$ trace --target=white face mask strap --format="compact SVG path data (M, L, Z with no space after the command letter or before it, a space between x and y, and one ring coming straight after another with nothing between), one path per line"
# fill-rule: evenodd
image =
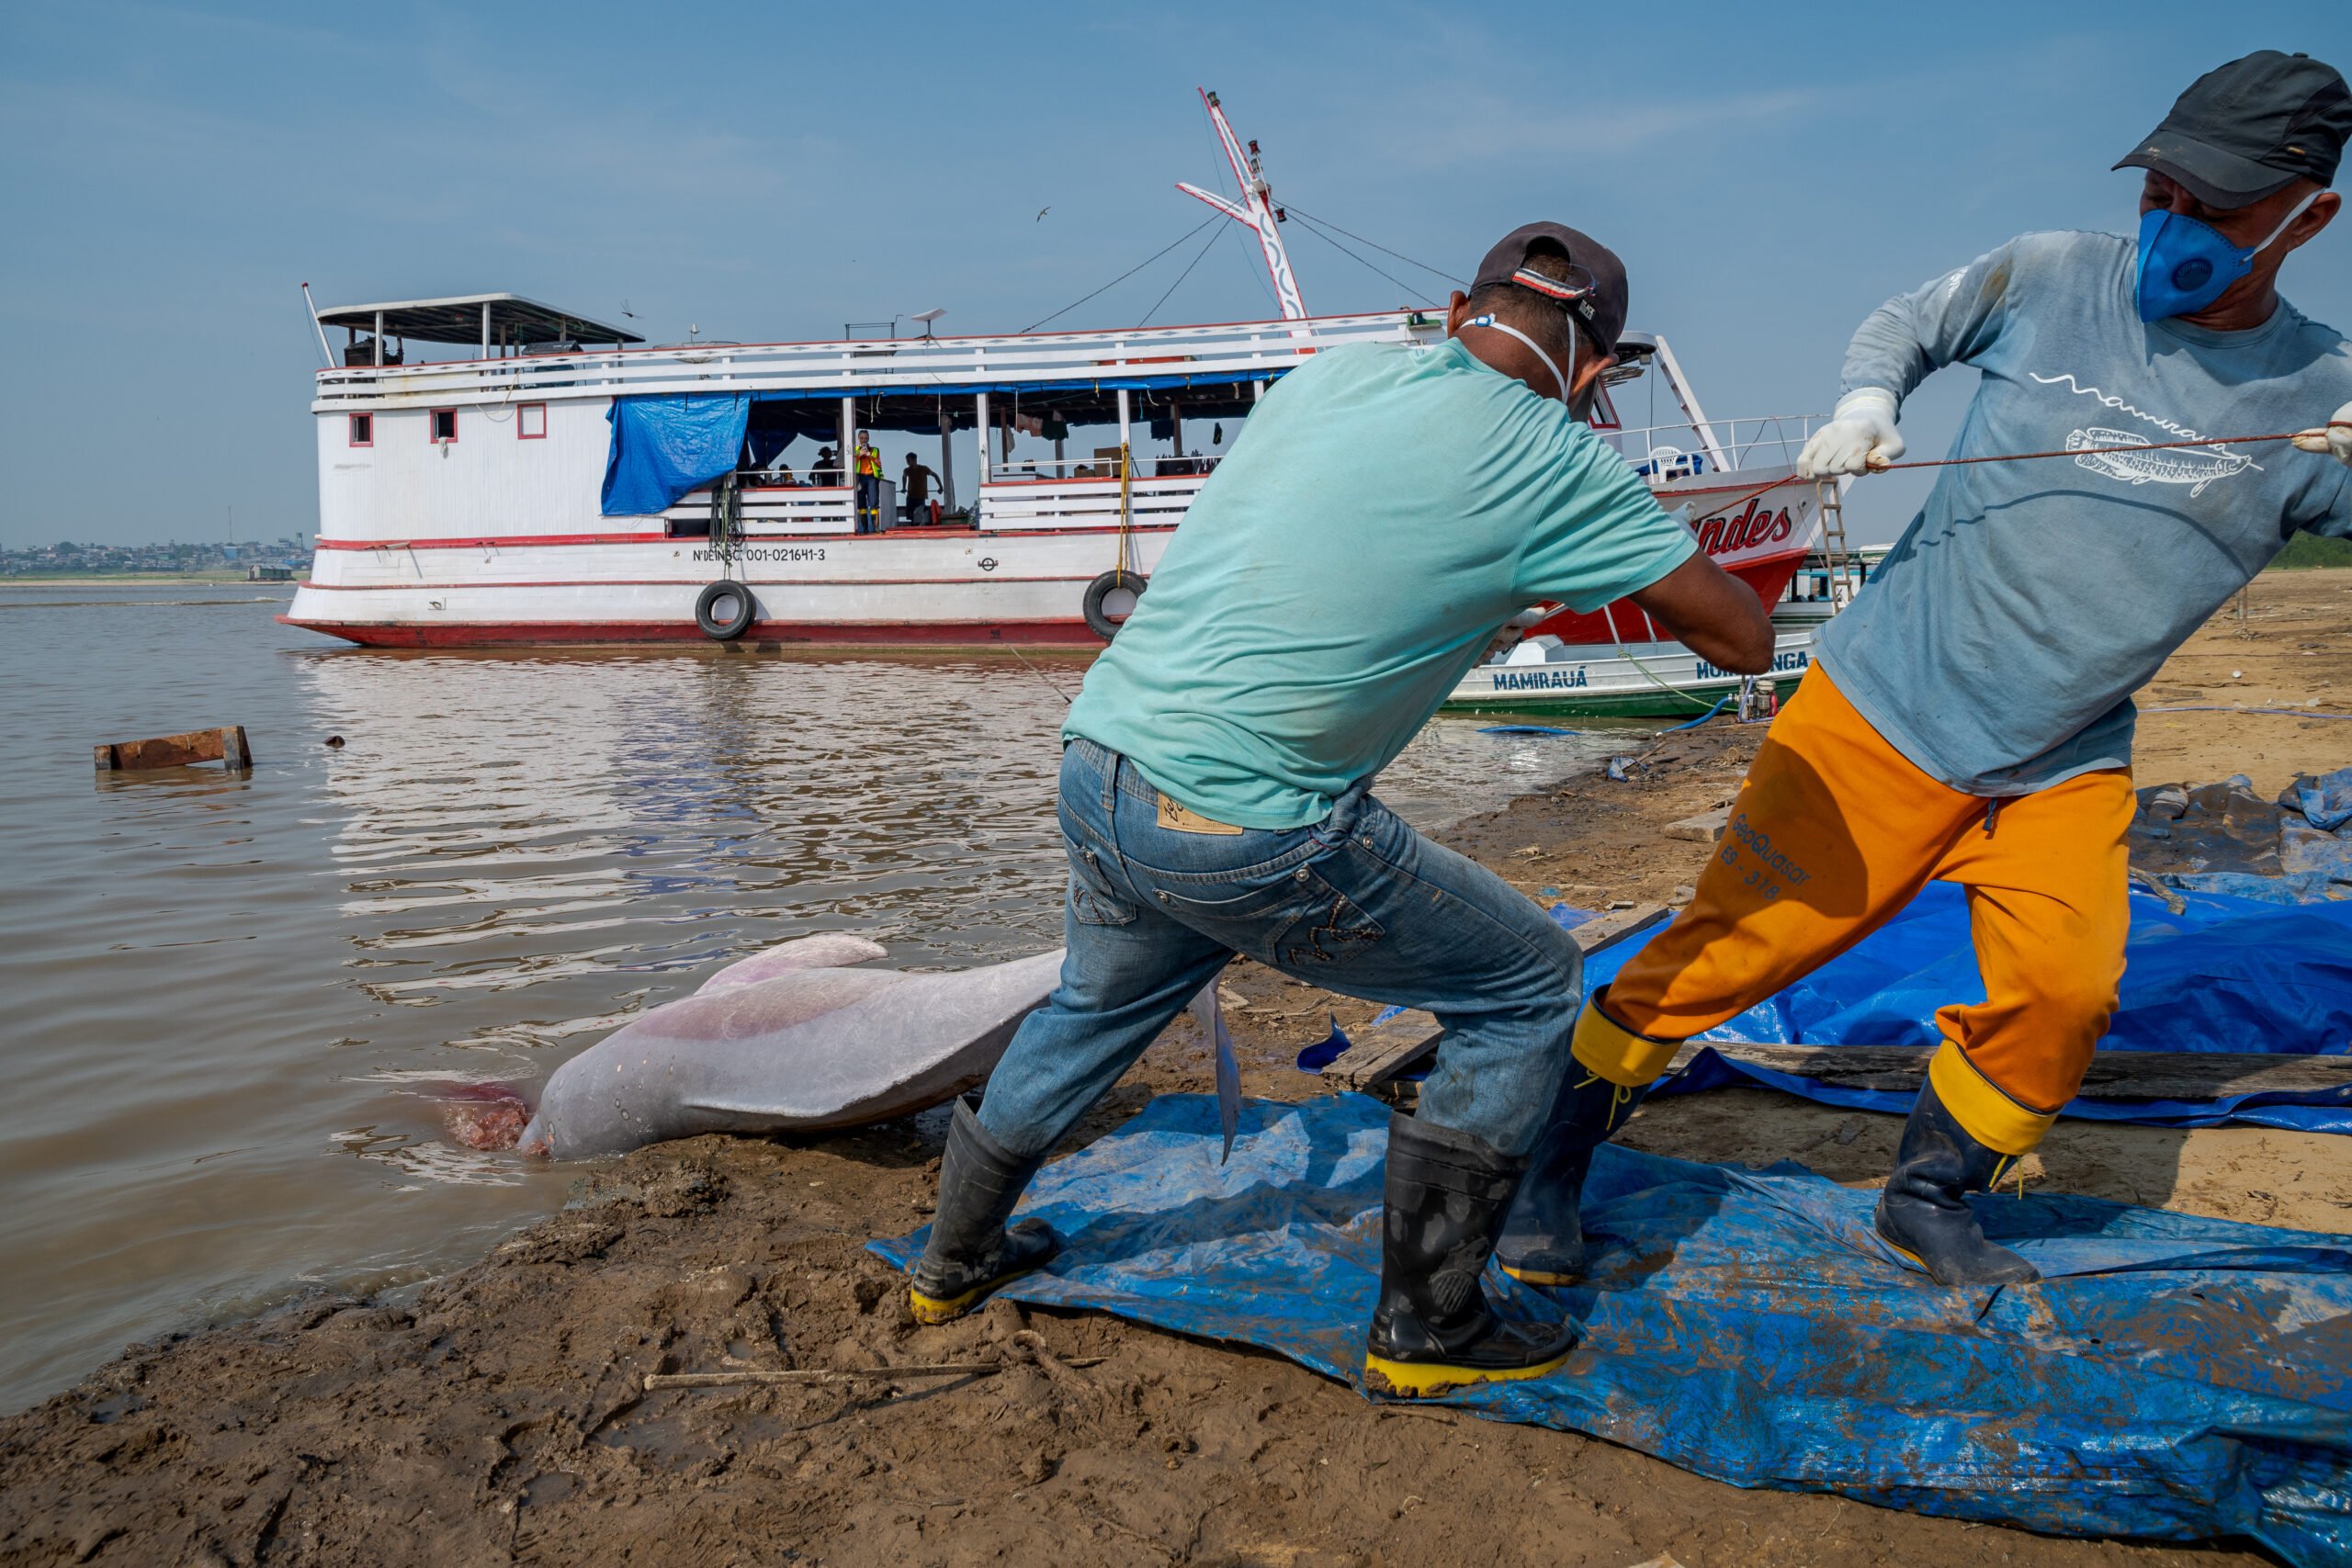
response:
M2292 209L2286 216L2268 236L2255 247L2249 254L2259 254L2282 235L2286 230L2313 203L2322 192L2315 189Z
M1571 394L1569 378L1562 374L1551 356L1525 333L1487 313L1464 323L1464 327L1485 327L1503 333L1518 340L1538 357L1554 378L1560 402L1566 406ZM1572 331L1570 344L1570 367L1574 367L1575 340Z

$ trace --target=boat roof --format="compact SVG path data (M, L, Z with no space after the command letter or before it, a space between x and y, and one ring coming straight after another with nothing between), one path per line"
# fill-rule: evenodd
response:
M384 333L411 341L478 344L483 337L483 310L488 307L491 336L518 343L575 342L636 344L645 341L639 335L510 292L345 306L320 311L321 325L374 332L380 312Z

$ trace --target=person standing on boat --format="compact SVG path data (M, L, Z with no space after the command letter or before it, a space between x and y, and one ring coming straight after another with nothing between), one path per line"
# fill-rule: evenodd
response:
M1453 295L1442 344L1358 344L1319 353L1276 384L1199 492L1133 615L1089 672L1065 723L1058 809L1069 865L1061 982L1046 1006L1026 1019L989 1081L981 1111L955 1111L933 1224L909 1292L918 1319L944 1322L1058 1246L1040 1222L1004 1223L1050 1148L1238 952L1298 978L1363 998L1430 1010L1446 1032L1417 1113L1390 1122L1381 1295L1366 1340L1369 1381L1404 1394L1543 1372L1566 1354L1566 1329L1508 1325L1490 1311L1477 1281L1564 1068L1581 976L1577 948L1542 908L1491 873L1425 840L1369 793L1375 776L1418 732L1506 621L1528 605L1555 599L1587 612L1627 594L1713 662L1745 672L1768 666L1773 637L1758 596L1713 564L1585 421L1625 323L1626 279L1617 256L1577 231L1544 222L1520 229L1488 253L1469 296Z
M883 469L882 461L866 430L861 429L856 432L853 458L855 489L856 533L881 532L883 526L880 515L880 488Z
M2029 234L1879 308L1851 339L1837 414L1804 448L1801 477L1862 475L1904 455L1895 420L1904 397L1937 368L1962 362L1983 375L1952 456L2077 450L2066 459L1950 466L1863 593L1820 634L1816 659L1759 751L1690 907L1589 1001L1576 1030L1570 1082L1500 1247L1504 1265L1523 1280L1564 1283L1582 1267L1577 1201L1593 1147L1622 1123L1683 1041L1747 1010L1855 944L1938 878L1965 888L1986 1000L1940 1010L1940 1036L1875 1215L1878 1235L1943 1285L1988 1286L2038 1278L2022 1257L1987 1241L1965 1199L2036 1146L2078 1087L2117 1000L2126 938L2133 691L2297 532L2352 536L2352 349L2277 294L2279 267L2337 214L2333 181L2352 118L2344 77L2317 61L2267 51L2219 67L2184 93L2162 124L2115 166L2143 169L2137 239L2075 232ZM2294 445L2180 445L2213 435L2296 431Z
M910 525L926 521L925 514L929 484L938 479L937 473L920 463L916 454L910 451L907 455L899 483L904 520Z

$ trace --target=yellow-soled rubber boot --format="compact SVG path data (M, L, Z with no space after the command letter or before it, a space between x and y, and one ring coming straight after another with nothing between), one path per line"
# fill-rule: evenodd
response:
M987 1132L965 1102L956 1101L942 1163L939 1195L925 1249L910 1272L909 1305L915 1319L925 1324L944 1324L971 1310L993 1289L1049 1261L1058 1249L1059 1240L1043 1221L1029 1218L1007 1228L1005 1222L1043 1160L1014 1156Z
M1947 1063L1945 1054L1958 1057L1957 1048L1947 1043L1935 1061L1906 1122L1891 1175L1875 1211L1875 1226L1882 1239L1944 1286L1991 1287L2039 1280L2039 1272L2019 1255L1987 1240L1966 1198L1967 1192L1987 1190L2018 1157L2031 1150L2050 1119L2017 1107L1979 1079L1964 1063ZM1970 1089L2002 1100L1987 1125L1998 1125L2001 1141L2017 1145L2008 1149L1994 1147L1969 1130L1939 1091L1939 1077L1951 1086L1955 1070L1971 1076L1958 1086L1954 1098L1964 1099Z
M1476 1135L1398 1114L1392 1115L1385 1175L1382 1282L1368 1334L1364 1378L1371 1392L1399 1397L1428 1397L1474 1383L1538 1377L1557 1368L1566 1359L1575 1336L1567 1325L1510 1322L1498 1315L1487 1302L1480 1279L1527 1162L1502 1155Z
M1549 1288L1571 1284L1582 1275L1586 1252L1578 1209L1593 1151L1628 1120L1679 1043L1657 1041L1624 1029L1600 1009L1608 990L1604 986L1589 999L1576 1025L1571 1057L1545 1131L1540 1138L1496 1249L1503 1271L1526 1283Z

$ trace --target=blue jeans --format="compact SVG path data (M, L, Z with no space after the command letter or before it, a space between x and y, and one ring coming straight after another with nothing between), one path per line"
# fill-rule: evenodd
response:
M1581 991L1581 954L1567 934L1524 896L1465 857L1428 841L1368 793L1368 780L1340 797L1325 821L1306 828L1203 834L1160 827L1158 791L1123 757L1082 738L1064 750L1058 811L1069 865L1061 982L1046 1005L1026 1019L988 1083L979 1121L1017 1156L1046 1152L1237 952L1306 983L1363 998L1430 1010L1446 1031L1417 1112L1431 1122L1472 1133L1508 1155L1526 1155L1544 1127L1564 1071Z

